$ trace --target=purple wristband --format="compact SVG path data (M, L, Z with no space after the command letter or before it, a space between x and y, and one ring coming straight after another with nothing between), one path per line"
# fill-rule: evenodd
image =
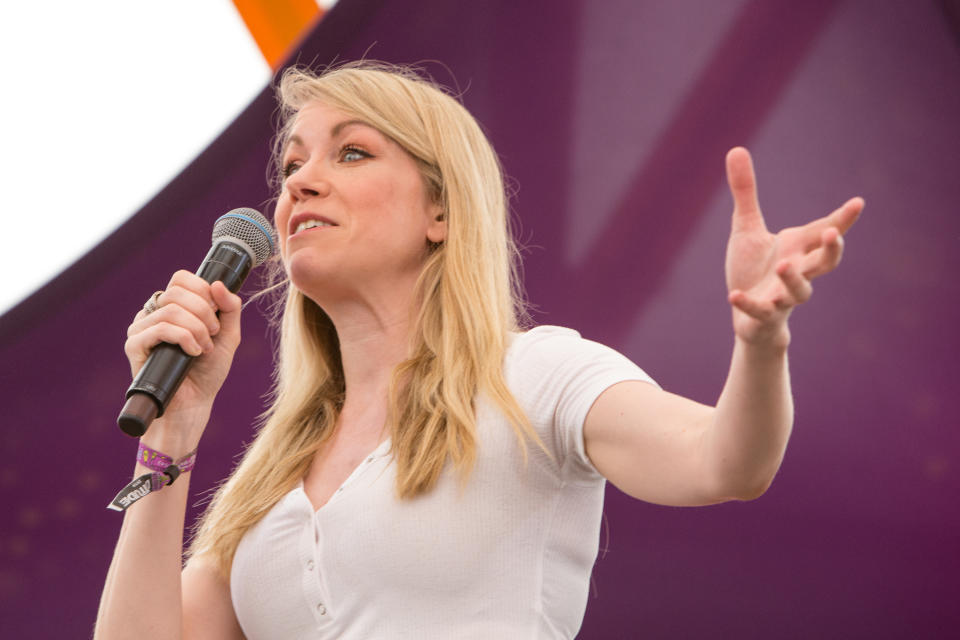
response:
M170 457L147 446L141 442L138 449L137 458L138 463L150 469L152 473L142 475L135 479L121 490L108 506L112 510L123 511L137 501L152 492L158 491L167 485L171 484L184 472L190 471L195 466L197 449L175 461Z
M192 451L176 461L169 456L160 452L156 451L140 442L137 455L137 461L142 465L156 472L164 473L172 465L176 465L181 473L190 471L195 465L197 454L197 450Z

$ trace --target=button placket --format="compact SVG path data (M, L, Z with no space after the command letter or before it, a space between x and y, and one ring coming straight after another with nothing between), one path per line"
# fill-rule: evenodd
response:
M321 618L327 619L326 595L322 585L321 574L321 566L317 558L322 544L322 531L313 511L311 509L310 518L310 523L305 529L301 544L301 560L303 593L307 601L314 603L314 614L318 623Z

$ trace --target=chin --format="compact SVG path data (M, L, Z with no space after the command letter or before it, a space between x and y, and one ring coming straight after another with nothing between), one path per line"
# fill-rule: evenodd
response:
M310 255L305 252L299 251L285 261L285 270L292 285L300 291L315 301L331 296L335 296L347 286L342 277L344 270L342 266L335 265L329 255L323 256Z
M330 266L322 264L324 261L307 256L298 254L285 261L285 270L289 278L294 285L301 289L308 285L312 281L326 276Z

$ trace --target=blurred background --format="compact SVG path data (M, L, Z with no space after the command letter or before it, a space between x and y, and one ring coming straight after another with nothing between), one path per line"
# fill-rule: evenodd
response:
M19 275L0 280L0 313L7 311L94 247L148 201L226 128L264 87L300 37L337 0L223 0L147 2L140 0L101 0L89 3L52 0L45 2L0 4L0 58L7 88L0 133L5 148L1 156L8 237L22 238L0 254L0 271Z
M0 254L0 500L0 636L52 638L89 636L121 518L104 507L129 477L136 444L114 425L130 377L122 346L130 317L176 268L196 268L208 248L213 219L230 209L248 205L272 214L266 176L275 107L270 86L276 71L292 61L316 66L364 57L419 65L458 94L489 134L510 178L525 257L525 280L537 323L568 325L623 352L674 393L713 403L724 381L733 342L722 273L731 204L723 178L723 154L734 144L752 149L768 226L775 230L822 216L855 194L867 199L865 214L849 234L843 265L817 284L813 301L793 315L792 373L798 414L790 447L775 485L758 501L679 510L639 503L608 487L604 528L581 638L774 637L946 637L957 628L960 555L958 420L949 413L959 383L960 237L960 0L632 0L524 2L447 0L209 1L5 4L0 11L0 45L7 88L1 127L7 249ZM251 437L271 373L271 335L255 303L244 314L244 341L217 405L194 472L191 520Z

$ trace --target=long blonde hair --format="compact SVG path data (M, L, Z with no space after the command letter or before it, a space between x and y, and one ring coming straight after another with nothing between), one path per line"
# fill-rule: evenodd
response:
M506 194L499 160L476 121L457 100L409 68L361 61L316 74L296 68L284 71L278 89L282 125L276 140L274 161L278 163L298 109L317 100L366 122L405 149L418 164L429 196L442 206L447 226L446 241L430 247L417 286L418 307L412 327L410 357L396 368L390 385L388 420L397 475L396 494L402 500L430 491L450 460L462 484L468 480L478 454L474 401L480 392L502 411L513 427L526 459L526 437L546 449L507 387L502 367L510 332L518 330L523 311L517 273L517 251L510 233ZM318 447L331 436L346 392L336 329L322 309L287 282L272 400L257 436L230 477L217 491L198 527L189 553L211 557L226 577L242 535L303 478Z

